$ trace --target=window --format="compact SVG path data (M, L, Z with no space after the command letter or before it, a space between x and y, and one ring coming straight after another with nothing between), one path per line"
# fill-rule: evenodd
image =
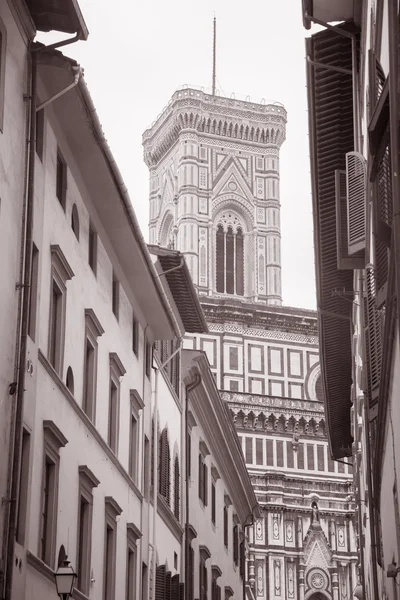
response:
M97 355L98 351L97 338L103 334L104 330L92 309L85 309L85 337L84 360L84 376L83 397L82 408L91 421L95 423L96 405L97 377Z
M216 487L215 482L212 482L211 491L211 519L213 524L215 525L216 521Z
M277 459L277 467L284 467L284 463L283 446L283 441L278 440L276 443Z
M91 558L92 536L92 523L93 501L92 490L99 485L99 481L87 466L79 466L79 489L78 512L77 549L77 573L78 575L77 586L80 591L86 595L89 595L90 587Z
M144 496L147 501L149 497L150 485L151 487L150 477L149 477L152 471L150 464L149 466L150 458L150 442L147 436L145 436L144 441L144 447L143 478Z
M73 372L71 367L68 367L66 377L66 386L71 393L73 396L74 394L74 379Z
M236 524L233 528L233 559L236 566L238 565L239 555L239 540L238 525Z
M159 454L158 491L160 495L164 497L169 506L170 502L170 450L167 429L164 429L160 435L159 448Z
M177 455L174 462L174 513L175 517L179 522L180 516L180 477L179 460Z
M216 239L216 288L219 293L233 294L243 296L244 294L244 237L242 228L235 223L237 219L228 213L227 217L228 221L233 220L233 225L225 226L219 224L217 228Z
M320 445L317 445L317 461L318 471L323 471L325 470L324 451L324 446Z
M194 551L192 546L190 543L189 548L189 556L188 565L189 579L188 584L189 600L194 600Z
M29 467L30 455L30 434L24 427L23 431L20 476L19 484L18 507L17 518L16 539L19 544L24 544L25 538L26 519L28 500Z
M307 445L307 466L308 470L313 470L315 469L314 460L314 445L308 444Z
M245 577L245 546L244 541L241 541L240 544L239 555L240 553L240 576L243 580Z
M65 211L66 198L67 182L67 166L65 161L59 149L57 153L56 176L56 196Z
M110 374L109 397L108 433L108 444L116 455L118 451L119 421L120 385L119 381L126 371L116 353L110 353Z
M146 341L145 350L145 361L146 375L149 379L150 375L152 362L152 346L147 342Z
M259 465L263 465L263 439L259 438L256 438L256 464Z
M97 233L91 223L89 226L89 231L88 254L88 261L90 266L92 270L95 275L97 274Z
M287 441L286 444L287 463L287 467L290 468L294 468L294 455L293 442L291 441Z
M54 566L57 523L58 499L59 457L59 450L66 445L67 441L57 426L51 421L43 421L44 437L44 450L42 479L41 510L39 544L39 558L53 569Z
M303 443L299 443L297 453L297 465L298 469L304 469L304 445Z
M74 276L73 272L59 246L51 246L52 262L51 290L50 303L49 333L48 354L49 361L60 377L62 376L62 369L64 349L65 323L66 293L66 282Z
M190 432L188 432L187 437L187 454L188 470L188 474L190 480L191 474L191 459L192 455L191 450L191 436Z
M144 408L144 404L137 391L138 390L131 390L130 395L131 416L130 425L129 450L129 474L134 481L137 482L137 477L139 446L139 419L140 411Z
M118 321L119 317L119 306L120 286L119 282L117 279L115 275L115 273L113 273L112 284L112 310Z
M247 437L245 439L245 459L247 464L252 464L253 462L253 438Z
M80 230L79 221L79 216L77 207L75 203L74 203L72 208L71 217L71 227L78 241L79 241L79 234Z
M41 109L36 112L36 152L38 156L41 161L43 160L44 140L44 109Z
M154 471L155 463L155 428L154 417L153 415L151 426L151 460L150 471L151 475L150 480L150 489L153 491L156 482L155 481L155 469Z
M135 355L137 356L138 352L139 340L139 324L137 320L133 314L132 321L132 349Z
M105 531L104 554L103 573L104 571L103 596L103 600L115 600L116 558L117 524L116 519L123 511L112 497L105 497Z
M208 596L208 571L204 559L201 555L200 559L199 570L199 600L207 600Z
M137 554L136 550L137 548L136 544L141 535L139 531L133 523L127 523L127 554L126 577L126 600L134 600L136 597L136 561Z
M208 468L205 462L204 456L201 452L199 455L198 479L199 487L199 497L202 502L206 506L208 502Z
M273 440L269 439L267 440L266 441L266 450L267 466L273 466L274 464Z
M224 544L227 549L228 547L228 510L227 506L224 506L223 511L223 526Z
M5 78L6 54L6 44L7 32L5 27L2 21L0 19L0 130L3 131L4 107Z
M35 339L36 327L37 302L38 286L38 274L39 252L35 244L32 244L31 271L30 279L29 300L28 334L34 342Z

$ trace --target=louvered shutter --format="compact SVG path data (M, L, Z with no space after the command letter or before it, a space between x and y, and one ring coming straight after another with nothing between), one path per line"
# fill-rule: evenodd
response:
M179 586L179 600L185 600L185 596L184 583L180 583Z
M171 600L180 600L180 588L179 575L177 574L172 577L171 582Z
M244 542L243 540L240 544L240 575L243 580L245 577L245 549Z
M154 417L153 417L151 425L151 485L151 490L153 490L154 484L154 457L155 437L155 430Z
M171 483L170 478L171 480L171 465L170 448L168 438L166 433L166 453L165 476L165 495L168 505L170 505L170 501Z
M180 477L179 462L178 457L176 457L174 467L174 515L178 521L180 517Z
M166 565L161 565L156 568L156 577L155 592L155 596L156 600L166 600L165 596L166 588Z
M359 251L350 256L348 250L348 226L346 180L346 171L342 170L335 170L335 189L336 211L336 229L337 251L337 268L342 270L363 269L365 265L365 254L364 250Z
M171 600L171 573L169 570L166 574L165 596L165 600Z
M224 544L227 548L228 546L228 511L226 506L224 506L223 513L224 534Z
M199 498L203 501L204 499L203 497L204 481L203 459L201 454L199 454L198 465L198 474Z
M346 184L348 225L348 255L353 255L360 251L365 251L366 243L366 162L363 156L357 152L348 152L346 155Z
M206 464L204 464L204 478L203 476L204 482L204 488L203 493L204 497L203 502L204 500L204 505L207 506L208 502L208 468Z
M191 545L189 548L189 557L188 580L188 584L189 588L188 592L189 600L194 600L194 551Z
M221 600L221 587L217 585L217 600Z
M366 270L366 278L364 296L364 320L365 342L365 348L367 364L368 382L368 394L370 406L376 402L378 397L381 371L382 350L381 317L376 304L376 288L375 273L372 266L368 266Z
M234 562L237 566L238 562L238 528L236 524L233 529L233 556Z
M211 600L217 600L217 584L215 580L212 581L211 592Z

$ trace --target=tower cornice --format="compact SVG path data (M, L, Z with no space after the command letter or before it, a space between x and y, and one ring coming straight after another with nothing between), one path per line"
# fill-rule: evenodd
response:
M149 129L144 132L143 141L145 161L148 166L156 164L178 138L181 132L185 130L205 134L209 133L222 139L232 139L268 147L274 146L279 148L285 139L287 115L284 106L278 103L268 104L259 104L207 94L199 90L190 88L176 91L168 105Z

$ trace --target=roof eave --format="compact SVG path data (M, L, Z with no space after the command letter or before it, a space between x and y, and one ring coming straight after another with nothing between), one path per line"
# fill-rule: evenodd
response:
M53 31L58 31L62 33L75 34L79 39L84 40L88 39L89 32L84 19L77 0L25 0L33 21L37 30L46 32Z

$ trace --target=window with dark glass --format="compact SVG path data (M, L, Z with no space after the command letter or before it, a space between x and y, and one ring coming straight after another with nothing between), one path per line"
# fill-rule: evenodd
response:
M223 511L223 526L224 540L224 544L227 549L228 547L228 510L227 506L224 506Z
M242 229L238 227L234 229L232 226L228 226L225 230L221 223L217 228L216 239L216 284L217 292L229 294L244 295L244 238Z
M58 150L57 154L56 177L56 195L62 207L65 209L66 194L67 186L67 165L60 152Z

